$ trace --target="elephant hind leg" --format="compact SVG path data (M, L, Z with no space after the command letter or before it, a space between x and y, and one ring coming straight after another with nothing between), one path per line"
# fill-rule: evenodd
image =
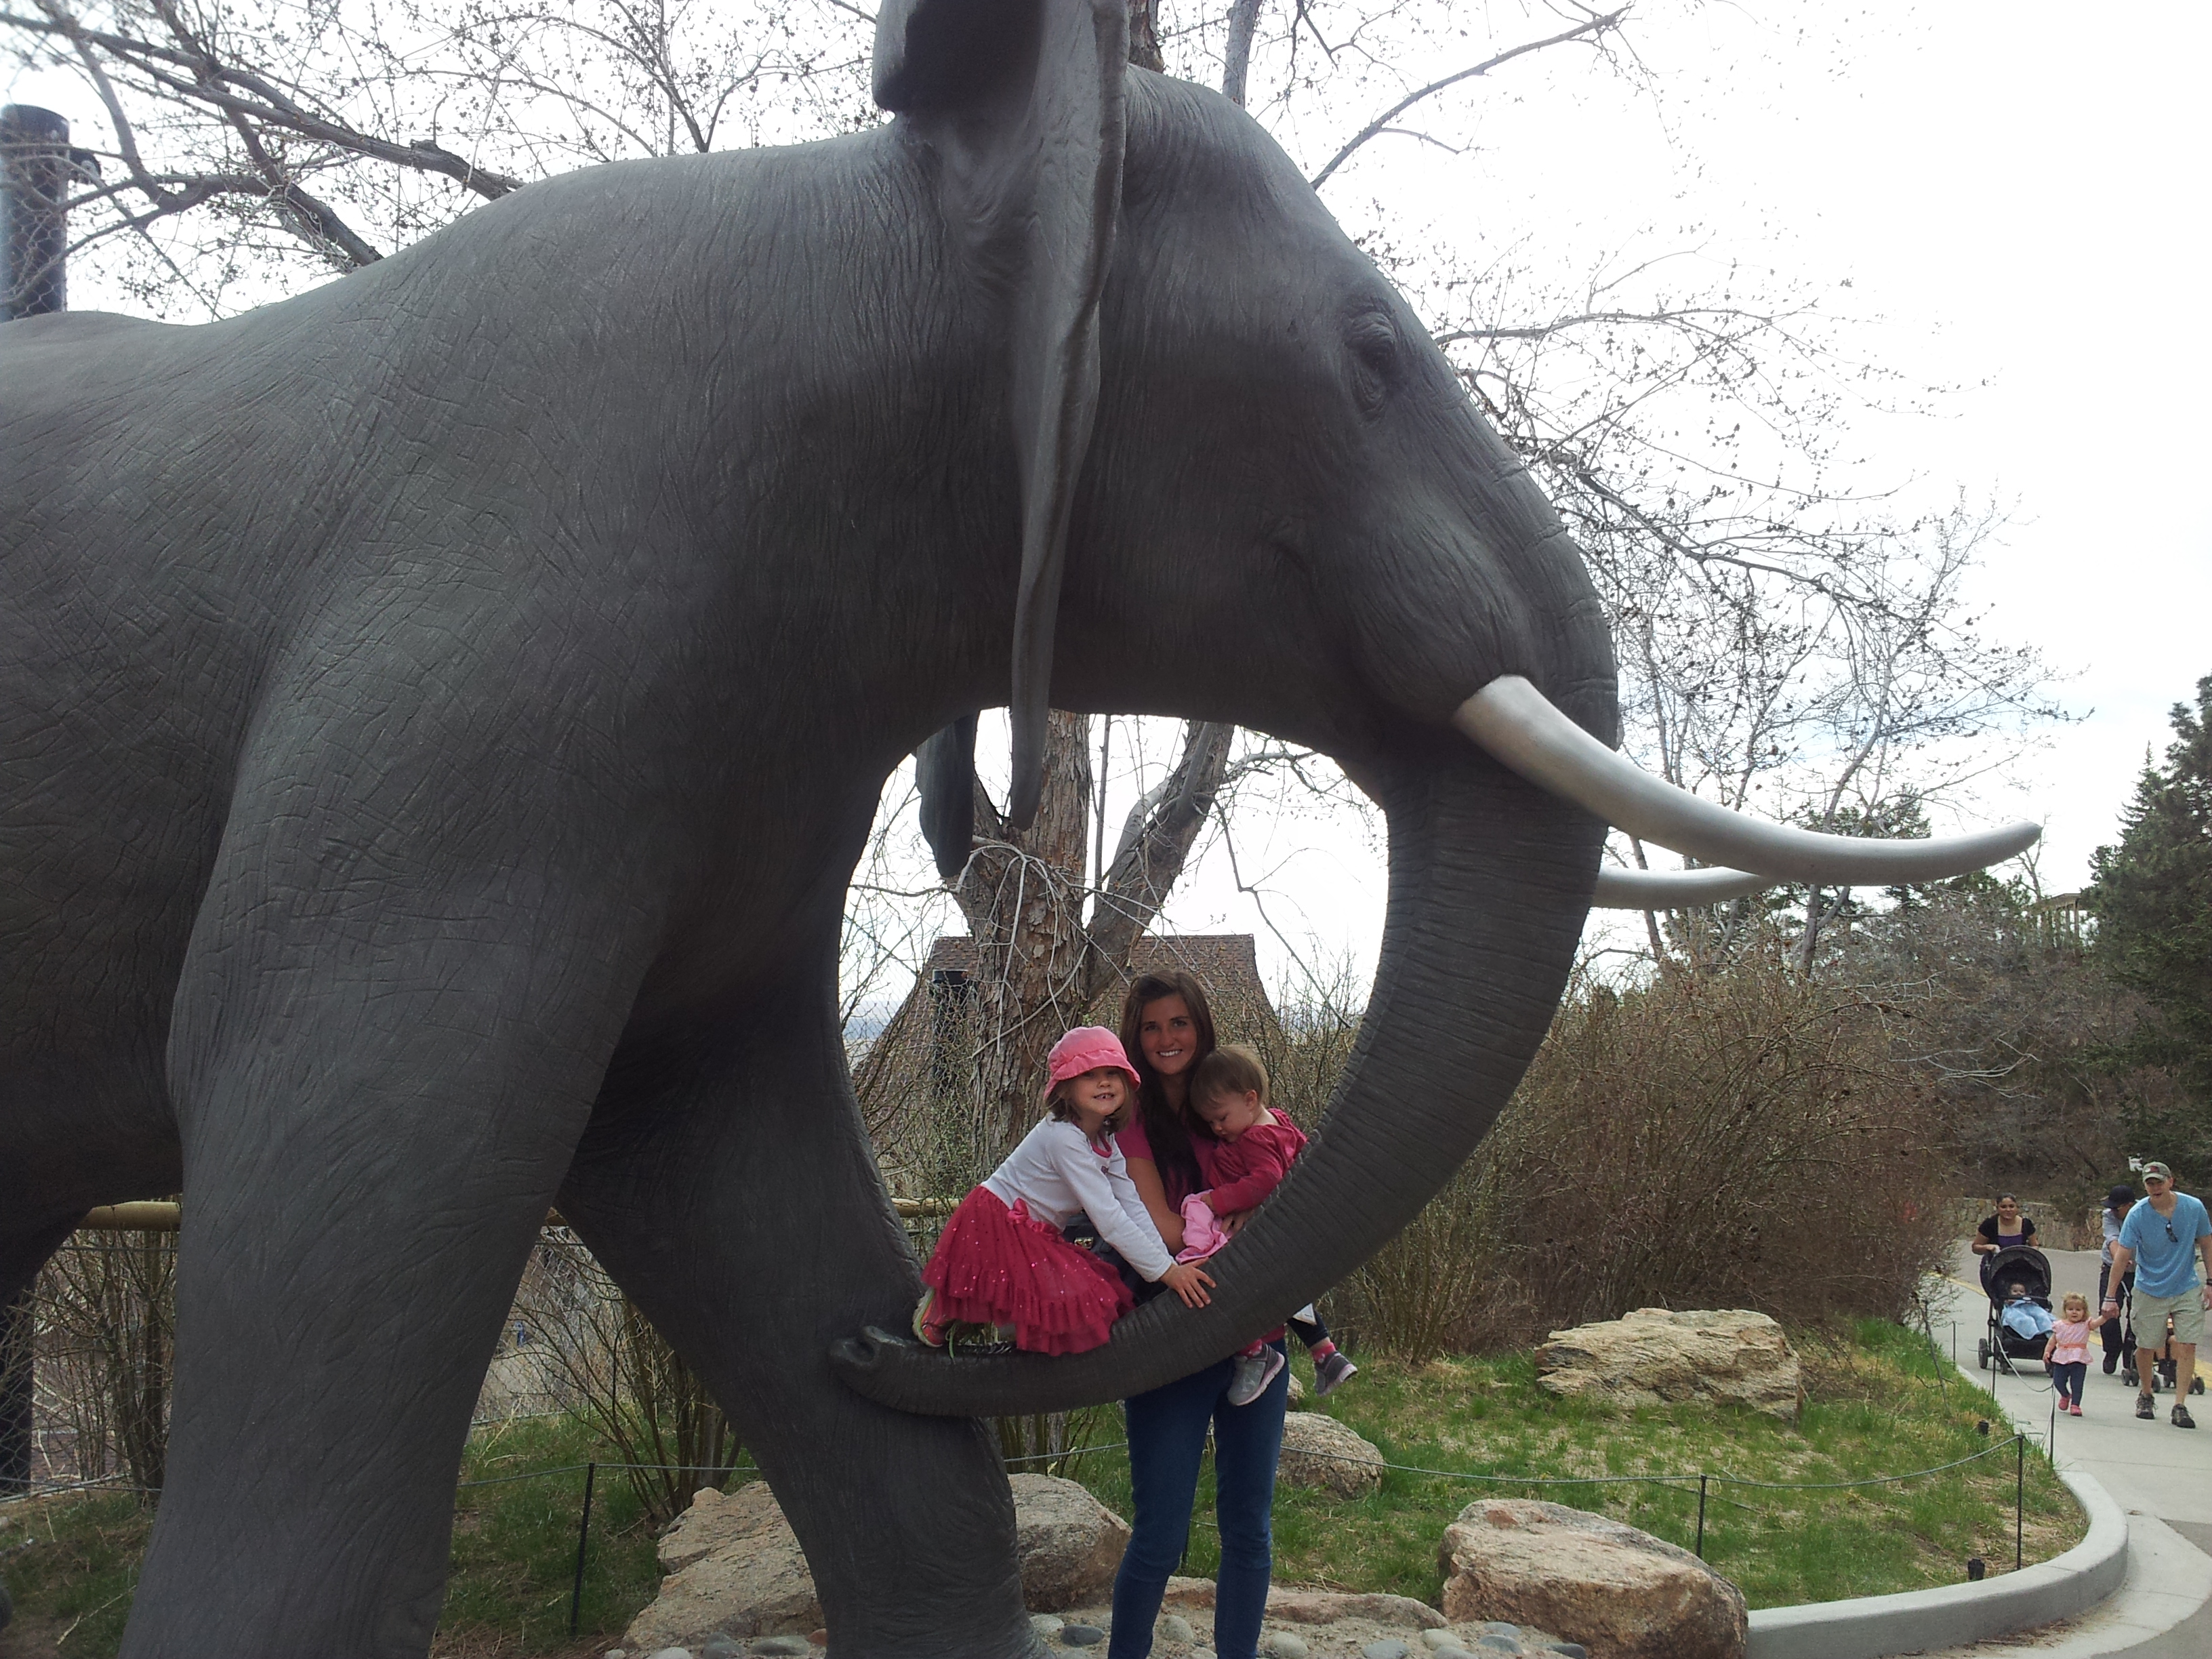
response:
M617 1060L599 1126L586 1137L559 1200L562 1212L629 1295L708 1383L769 1480L805 1550L838 1659L1012 1659L1037 1650L1021 1601L1011 1496L996 1446L981 1423L892 1412L843 1388L826 1363L832 1340L870 1323L902 1326L921 1289L915 1263L880 1182L849 1084L826 974L817 987L794 975L780 997L686 1044Z

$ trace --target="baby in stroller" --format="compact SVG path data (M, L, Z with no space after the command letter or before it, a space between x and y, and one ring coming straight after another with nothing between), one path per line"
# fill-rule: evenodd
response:
M2042 1361L2054 1322L2050 1297L2051 1274L2047 1258L2033 1246L2014 1245L1987 1257L1988 1330L1980 1345L1979 1362L1982 1369L2013 1369L2011 1361Z

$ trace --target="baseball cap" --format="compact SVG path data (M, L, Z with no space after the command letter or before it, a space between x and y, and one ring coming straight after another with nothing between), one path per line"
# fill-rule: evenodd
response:
M2118 1209L2121 1205L2134 1202L2136 1195L2133 1188L2126 1184L2115 1184L2107 1192L2105 1207L2108 1209Z
M2139 1173L2145 1181L2154 1178L2172 1185L2172 1176L2169 1167L2161 1162L2152 1161L2145 1164Z

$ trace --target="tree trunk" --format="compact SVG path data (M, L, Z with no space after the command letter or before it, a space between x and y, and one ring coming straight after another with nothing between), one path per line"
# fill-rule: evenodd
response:
M1048 715L1043 787L1036 818L1028 831L1012 833L987 801L978 800L979 844L955 893L977 946L980 988L974 1091L976 1159L986 1173L1034 1122L1046 1054L1059 1036L1079 1020L1085 1003L1080 974L1085 953L1085 843L1092 793L1090 716L1054 711Z

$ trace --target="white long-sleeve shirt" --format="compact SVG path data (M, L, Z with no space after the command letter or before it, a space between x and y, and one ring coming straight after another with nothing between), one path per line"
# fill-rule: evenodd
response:
M1024 1202L1030 1215L1055 1228L1064 1227L1079 1212L1087 1214L1099 1236L1148 1281L1158 1281L1174 1264L1127 1172L1118 1143L1110 1141L1108 1153L1098 1152L1077 1124L1048 1118L1038 1123L983 1184L1011 1208L1017 1200Z

